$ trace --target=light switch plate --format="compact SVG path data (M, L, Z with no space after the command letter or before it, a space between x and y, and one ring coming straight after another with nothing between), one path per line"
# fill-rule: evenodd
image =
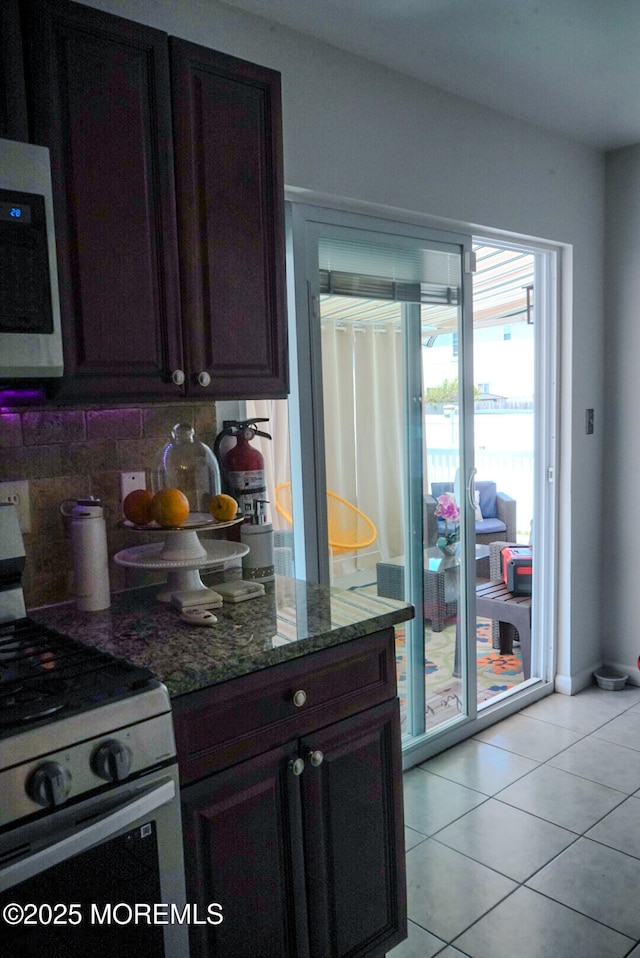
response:
M129 493L137 489L146 489L146 475L145 471L129 471L120 473L121 499L122 503Z
M594 432L594 408L587 408L585 416L585 430L587 435L592 435Z

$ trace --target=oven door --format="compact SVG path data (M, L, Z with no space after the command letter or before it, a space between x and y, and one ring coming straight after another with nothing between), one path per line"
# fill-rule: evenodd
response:
M188 953L188 929L185 920L185 891L177 768L171 767L54 813L0 835L0 936L7 954L37 958L46 953L62 958L104 958L116 955L134 955L138 958L184 958Z

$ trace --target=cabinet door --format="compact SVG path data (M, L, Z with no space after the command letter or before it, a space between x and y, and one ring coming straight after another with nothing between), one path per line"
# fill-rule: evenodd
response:
M195 395L210 395L218 399L283 397L288 393L287 334L285 307L284 198L283 188L280 77L278 73L185 41L170 38L176 182L183 324L188 355L189 387ZM198 385L197 376L204 371L212 378L209 386Z
M191 957L199 958L305 958L308 954L299 784L289 765L297 753L295 742L211 776L182 790L182 807L188 901L196 904L204 916L208 903L219 902L224 918L222 925L191 925Z
M22 42L20 27L19 0L4 0L0 5L0 137L26 142L28 138L27 107L23 65Z
M64 343L65 376L59 398L76 397L94 400L124 397L173 397L184 391L171 382L171 372L182 367L170 107L168 41L165 33L64 0L26 0L24 26L28 39L28 67L34 142L50 147Z
M335 958L383 955L406 936L406 892L399 706L397 700L392 700L302 739L300 753L307 765L301 778L311 952L312 958Z

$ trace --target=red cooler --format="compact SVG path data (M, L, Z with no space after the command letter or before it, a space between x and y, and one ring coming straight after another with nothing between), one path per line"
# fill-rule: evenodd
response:
M502 567L503 579L509 591L516 595L532 595L532 546L527 546L506 547L502 551Z

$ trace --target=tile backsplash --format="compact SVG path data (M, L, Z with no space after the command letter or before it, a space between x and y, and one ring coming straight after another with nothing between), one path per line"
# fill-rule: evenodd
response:
M197 438L212 447L217 430L215 404L208 402L196 404L161 405L103 408L0 409L0 481L29 480L31 532L24 535L26 558L24 585L27 608L65 600L73 596L71 547L59 508L64 499L91 495L99 497L106 507L109 556L132 544L131 533L116 526L121 517L120 471L151 469L159 449L169 440L171 428L178 422L186 422L195 427ZM125 569L112 562L110 566L111 589L116 591L138 582L142 573ZM139 533L135 545L147 541Z

